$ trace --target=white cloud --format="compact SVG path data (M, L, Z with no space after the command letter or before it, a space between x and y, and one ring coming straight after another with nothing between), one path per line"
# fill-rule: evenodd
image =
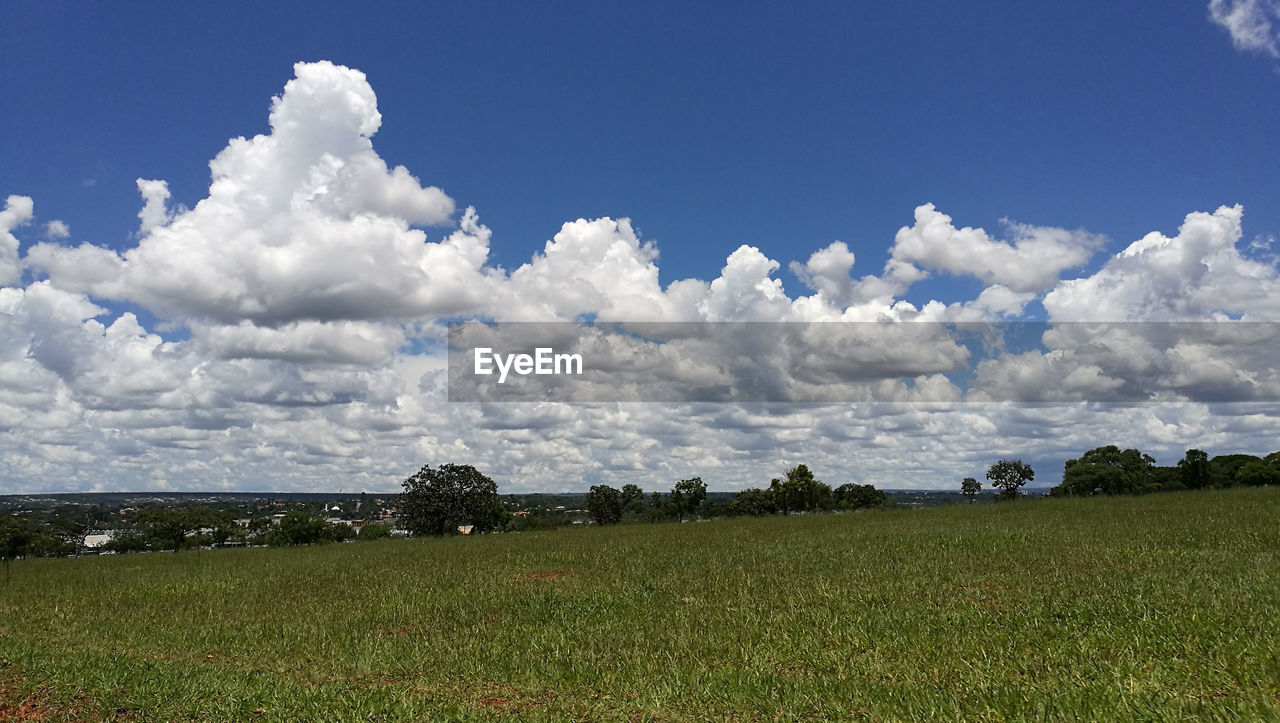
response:
M1237 50L1260 53L1280 60L1280 0L1210 0L1208 8L1212 21L1227 30Z
M20 243L11 231L29 222L33 216L33 202L31 197L12 195L6 199L4 207L0 212L0 285L11 285L17 283L20 278L21 270L18 253Z
M140 220L140 233L145 234L155 228L167 223L172 219L166 206L170 195L167 182L162 180L146 180L139 177L136 181L137 187L144 200L144 205L137 215Z
M51 220L45 226L45 237L51 239L62 239L70 236L70 230L66 223L60 220Z
M1007 223L1003 241L980 229L960 228L927 203L894 238L889 260L878 273L854 275L855 253L838 241L789 266L812 295L790 296L777 275L780 263L748 244L730 252L717 275L660 284L658 242L641 239L625 217L566 222L533 258L509 272L490 265L491 232L470 207L457 216L454 201L404 168L387 166L371 143L382 122L373 90L361 72L323 62L300 65L270 109L270 133L231 140L211 163L211 187L190 209L173 203L164 180L138 180L142 202L136 246L119 252L87 244L68 247L52 222L21 259L14 230L33 219L31 198L11 195L0 215L0 478L8 489L182 488L390 489L424 462L473 462L507 489L584 489L589 480L665 489L682 477L701 475L717 490L762 485L792 463L807 462L828 482L861 481L891 487L950 486L1002 454L1061 460L1101 442L1125 439L1156 454L1180 453L1179 445L1272 451L1280 410L1262 412L1199 404L1099 410L1072 406L1030 410L1012 405L954 406L962 391L943 376L966 352L894 330L888 338L840 340L837 326L813 329L828 345L801 376L790 371L798 361L772 339L748 340L715 358L696 337L630 361L665 366L673 379L715 381L729 363L766 369L792 398L821 399L825 385L852 366L903 371L909 379L872 380L877 397L899 404L720 404L470 405L445 402L445 368L439 354L408 351L439 340L441 316L557 321L583 316L626 321L985 321L1019 315L1039 297L1053 319L1207 319L1227 315L1280 320L1275 267L1239 255L1241 209L1190 215L1176 238L1148 235L1083 279L1058 281L1099 249L1101 238L1084 232ZM985 370L989 384L1103 393L1126 376L1157 368L1190 387L1241 384L1231 370L1250 363L1193 343L1153 354L1136 339L1115 339L1095 356L1012 355ZM916 307L902 295L931 271L975 276L986 286L975 298L931 300ZM167 341L132 314L107 312L111 300L131 301L183 333ZM24 268L38 279L20 288Z
M1258 320L1280 320L1280 279L1274 266L1243 258L1236 246L1241 238L1242 207L1221 207L1211 214L1200 212L1188 214L1176 237L1169 238L1155 231L1135 242L1107 262L1097 273L1084 278L1062 281L1042 301L1051 319L1086 321L1136 321L1207 320L1231 317Z
M899 229L891 252L894 259L949 273L972 275L989 284L1000 284L1015 292L1036 292L1052 287L1062 271L1083 265L1105 241L1102 237L1084 232L1005 222L1013 241L1006 242L993 239L982 229L966 227L957 229L949 216L936 210L932 203L915 208L915 225Z
M399 319L472 310L488 297L487 280L480 270L487 255L488 232L470 212L458 232L433 244L411 224L445 222L453 210L453 202L437 188L421 186L402 166L390 170L372 149L370 138L382 122L372 90L360 72L325 62L295 65L296 76L272 103L270 135L234 139L210 164L213 176L208 196L191 209L166 209L169 192L165 181L137 180L145 203L140 214L142 237L138 246L125 252L120 263L110 263L100 249L41 249L29 261L60 287L138 303L172 318L213 320L234 325L244 320L270 325L300 321Z

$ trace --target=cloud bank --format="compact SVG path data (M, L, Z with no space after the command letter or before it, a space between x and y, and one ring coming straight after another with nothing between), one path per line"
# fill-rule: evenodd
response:
M391 489L424 463L476 463L508 491L578 489L603 481L663 489L682 476L699 474L718 490L758 485L788 466L805 461L829 482L862 481L889 487L949 487L1003 455L1058 461L1100 443L1122 442L1164 456L1194 446L1271 451L1278 427L1270 405L957 406L947 381L926 375L905 404L448 404L442 320L684 322L991 321L1018 319L1038 300L1051 321L1279 320L1277 269L1239 253L1244 214L1238 206L1188 213L1176 237L1152 233L1110 258L1098 258L1108 241L1095 233L1006 222L1000 235L961 225L929 202L892 239L885 265L865 272L848 244L836 241L802 259L772 259L751 245L729 250L716 277L659 282L659 243L641 239L627 218L568 220L530 260L509 271L490 262L491 245L500 242L472 207L464 207L402 166L388 166L372 142L382 122L375 93L363 73L327 62L302 63L269 107L269 133L232 139L211 162L208 194L189 208L174 203L164 180L141 178L136 244L121 251L78 241L65 224L36 227L33 199L11 194L0 213L0 477L5 491L124 489ZM1108 385L1120 374L1152 369L1211 382L1227 363L1206 346L1141 365L1140 340L1115 340L1113 355L1064 358L1048 337L1039 350L1011 352L980 372L984 385ZM906 291L932 274L973 278L982 288L973 298L907 302ZM674 374L715 375L694 352L665 359ZM779 273L784 263L805 288L789 291ZM899 345L890 358L915 359L919 350ZM130 308L146 309L146 324Z

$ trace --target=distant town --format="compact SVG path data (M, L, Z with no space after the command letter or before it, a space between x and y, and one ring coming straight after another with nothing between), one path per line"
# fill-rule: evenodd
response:
M25 519L33 533L27 542L26 553L38 556L96 555L181 548L205 549L313 542L344 542L409 536L398 514L398 493L196 492L113 492L0 495L0 516ZM594 524L584 493L530 493L501 495L502 504L510 516L504 533ZM892 490L888 492L892 504L905 507L925 507L962 501L962 494L940 491ZM737 492L707 492L707 511L731 504ZM175 521L183 539L179 543L166 542L160 529L169 526L171 535ZM178 512L185 514L185 524L175 519ZM458 533L470 533L464 526Z

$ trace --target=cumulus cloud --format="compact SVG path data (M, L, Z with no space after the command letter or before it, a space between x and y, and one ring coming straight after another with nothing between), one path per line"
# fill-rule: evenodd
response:
M19 281L21 273L19 258L19 241L12 231L29 222L33 216L33 202L31 197L12 195L6 199L4 207L0 212L0 285L13 285Z
M927 269L974 276L989 284L999 284L1015 292L1036 292L1052 287L1062 271L1083 265L1105 242L1104 238L1091 233L1005 222L1012 241L1001 241L991 238L984 230L969 227L955 228L951 217L937 210L932 203L915 208L915 225L901 228L895 237L891 253L894 259L915 264Z
M965 390L944 375L965 359L966 349L908 335L842 339L831 321L935 321L981 323L1022 314L1039 298L1051 320L1280 318L1275 267L1240 255L1241 209L1192 214L1174 238L1151 234L1108 260L1096 274L1060 281L1100 250L1104 240L1088 232L1006 223L1001 238L963 226L927 203L895 237L883 269L855 273L855 250L836 241L789 266L809 295L790 294L777 274L782 265L752 245L729 250L718 272L659 284L659 243L641 238L626 218L576 219L555 230L540 253L508 272L490 264L494 235L475 211L376 154L372 140L383 122L372 87L356 69L303 62L270 107L268 133L231 140L211 163L209 192L189 208L174 203L164 180L137 180L141 200L136 244L124 250L62 243L68 237L52 221L22 256L18 234L34 218L31 198L10 195L0 215L0 475L8 489L194 488L389 489L426 461L475 463L510 490L584 489L591 480L665 490L676 479L700 474L719 490L761 485L793 463L808 462L824 480L869 482L888 487L950 486L963 467L976 477L994 454L1065 459L1101 440L1129 439L1155 454L1181 452L1179 445L1271 451L1280 410L1191 404L1142 408L956 406ZM448 404L445 395L448 371L439 351L440 319L461 317L511 321L810 322L820 344L785 346L776 338L744 338L713 358L703 337L683 337L667 349L620 345L609 350L611 363L664 370L671 378L713 386L726 369L762 369L756 382L779 384L779 399L822 400L826 388L855 367L869 372L860 382L891 404ZM1067 340L1045 339L1041 349L1007 352L982 369L976 383L1101 393L1129 377L1160 369L1173 390L1242 388L1271 382L1230 372L1255 362L1194 341L1147 351L1141 336L1067 358ZM985 284L976 297L909 304L903 294L931 272L973 276ZM131 302L148 313L119 312L116 301Z
M422 186L404 167L389 169L373 150L370 138L382 123L374 95L362 73L326 62L295 65L296 76L272 102L269 134L235 139L211 162L212 179L208 196L191 209L168 209L169 190L164 180L137 180L144 204L139 214L141 241L115 262L96 248L40 249L29 261L62 288L139 303L174 319L206 319L234 325L244 320L270 325L302 321L393 319L448 314L475 307L485 296L486 280L480 270L487 255L488 232L470 212L456 233L433 243L415 225L448 222L455 205L440 189Z
M1234 45L1238 50L1263 54L1280 60L1280 0L1210 0L1209 7L1210 19L1228 31Z
M1199 212L1188 214L1177 235L1169 238L1155 231L1130 244L1091 276L1061 282L1045 296L1043 303L1051 319L1082 321L1157 321L1226 319L1280 320L1280 279L1274 266L1244 258L1236 247L1242 236L1242 207L1221 207L1212 213Z
M144 205L137 215L140 220L140 233L145 234L157 227L166 224L170 219L170 214L166 207L170 194L167 182L162 180L146 180L139 177L136 181L137 187L144 200Z
M45 226L45 236L49 239L62 239L70 236L70 230L66 223L56 219L48 222Z

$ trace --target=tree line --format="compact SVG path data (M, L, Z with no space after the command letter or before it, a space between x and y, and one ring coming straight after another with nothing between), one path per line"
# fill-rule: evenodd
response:
M1081 457L1065 461L1062 481L1047 492L1050 497L1090 496L1150 493L1241 486L1260 486L1280 484L1280 451L1261 457L1244 454L1229 454L1212 457L1200 449L1189 449L1174 466L1157 466L1154 457L1133 448L1121 450L1117 445L1107 445L1088 450ZM987 471L987 478L998 491L997 500L1016 498L1024 484L1034 478L1034 470L1019 460L1000 460ZM972 477L965 477L961 484L961 493L973 501L981 491L983 485Z
M654 522L730 516L752 516L860 509L889 504L888 495L871 485L845 484L835 488L817 480L806 465L801 464L787 471L783 477L772 479L768 488L751 488L740 491L730 503L715 503L708 499L706 483L699 477L680 480L665 495L657 491L647 494L638 485L628 484L619 489L606 485L593 485L584 499L587 511L595 524L608 525L628 520ZM426 466L404 481L398 507L401 524L414 535L450 535L462 528L474 532L484 532L519 526L502 504L495 482L471 466L450 463L434 468Z

